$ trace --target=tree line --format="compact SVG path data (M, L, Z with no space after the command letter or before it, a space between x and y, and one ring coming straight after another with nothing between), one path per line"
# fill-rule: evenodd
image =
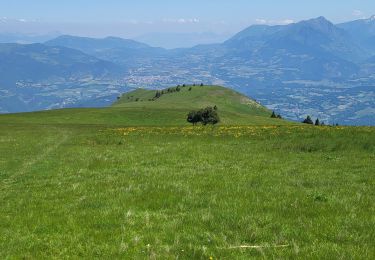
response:
M178 86L174 87L159 91L160 90L156 91L155 96L151 99L148 101L154 101L160 98L162 95L167 94L178 92L182 91L181 90L181 87L184 88L188 86L185 84L181 85L176 85ZM188 90L189 91L193 90L192 89L192 87L190 86ZM202 83L199 85L202 87L205 85ZM196 86L196 84L194 84L191 86Z
M326 126L325 122L324 121L320 121L318 117L314 122L311 117L311 116L308 115L302 122L302 123L307 124L318 126ZM340 124L335 123L337 124L333 124L332 126L337 126Z
M302 121L302 123L311 125L320 126L324 126L326 125L324 121L320 121L319 118L316 118L315 122L309 115ZM276 114L274 110L271 115L271 118L283 119L281 115L280 114ZM338 124L333 125L336 126L338 126Z
M271 118L283 119L281 115L280 114L276 114L274 110L271 115Z

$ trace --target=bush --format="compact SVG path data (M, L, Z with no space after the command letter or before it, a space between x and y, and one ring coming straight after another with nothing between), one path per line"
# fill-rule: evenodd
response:
M187 121L192 124L195 125L198 123L203 123L201 124L206 125L210 124L214 125L220 122L220 119L216 110L212 107L208 107L197 111L192 111L188 114Z
M200 114L196 111L191 111L188 115L187 120L188 122L193 124L194 125L195 125L200 122L201 122L201 118Z
M219 123L220 120L218 114L215 110L215 109L211 107L204 108L201 112L202 121L203 125L211 124L214 125L218 123Z

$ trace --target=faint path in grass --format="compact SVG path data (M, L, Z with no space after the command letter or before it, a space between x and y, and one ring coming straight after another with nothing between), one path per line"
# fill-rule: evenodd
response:
M15 183L17 178L21 176L26 174L31 171L32 167L42 161L61 146L61 145L67 141L70 135L70 132L65 130L61 130L55 129L58 133L59 139L53 138L51 139L53 140L47 140L44 145L46 147L43 152L40 153L36 155L31 159L24 162L20 168L13 174L7 178L3 180L2 181L3 186L2 184L1 190L5 190L9 186Z

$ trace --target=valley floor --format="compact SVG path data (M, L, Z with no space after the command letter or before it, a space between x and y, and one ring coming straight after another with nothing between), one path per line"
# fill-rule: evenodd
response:
M336 258L375 259L375 219L375 128L287 126L274 126L166 127L114 127L75 125L20 124L0 124L0 258L66 258L70 257L101 258L201 258L226 259L255 257L264 258L304 258L327 259ZM246 245L256 248L239 248Z

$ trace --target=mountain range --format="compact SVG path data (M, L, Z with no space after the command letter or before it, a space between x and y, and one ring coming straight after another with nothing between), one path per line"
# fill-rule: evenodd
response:
M200 45L194 47L169 50L150 46L136 41L112 37L99 39L71 36L60 36L41 44L24 45L8 44L0 44L0 92L6 90L6 97L19 98L22 92L13 89L33 89L35 95L39 95L37 89L46 94L38 85L42 82L45 86L56 85L56 78L64 84L58 84L59 94L71 92L68 104L62 98L52 107L74 106L80 102L82 97L82 89L96 85L107 85L97 93L86 97L87 100L97 99L99 94L107 99L129 88L142 87L164 87L173 84L191 83L224 84L250 95L289 118L298 120L308 114L312 114L330 122L337 122L345 124L375 124L374 78L375 66L375 17L335 25L323 17L281 26L253 25L235 35L223 43ZM14 109L5 106L0 102L0 111L13 113ZM80 95L71 89L73 84L80 89ZM35 110L31 101L25 110ZM106 96L103 92L112 94Z

